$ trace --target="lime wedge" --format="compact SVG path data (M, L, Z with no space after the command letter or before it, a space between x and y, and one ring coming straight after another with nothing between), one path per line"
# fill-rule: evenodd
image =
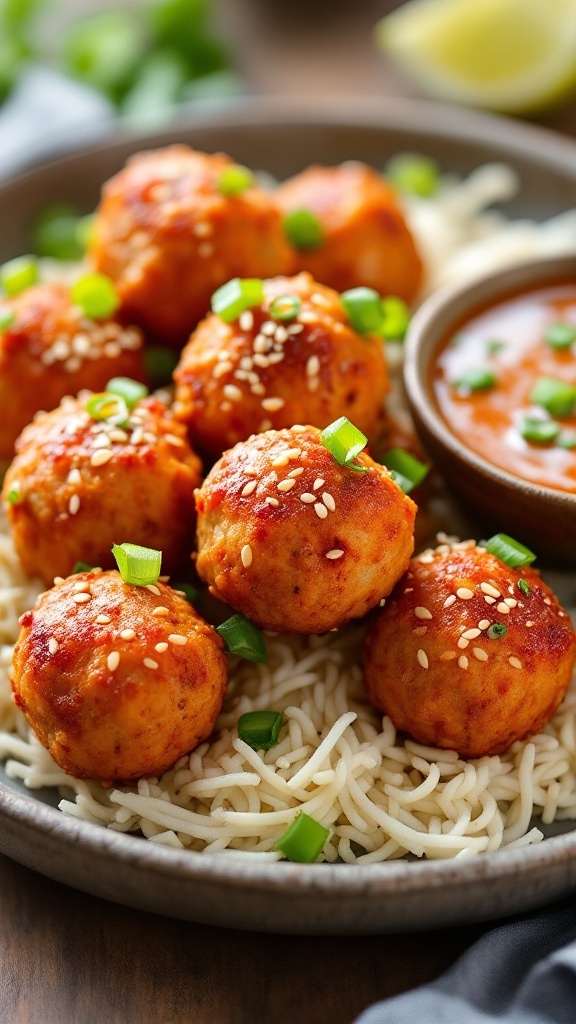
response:
M382 49L416 80L423 89L435 97L512 114L533 113L558 103L576 91L576 0L410 0L381 20L376 27L377 40Z

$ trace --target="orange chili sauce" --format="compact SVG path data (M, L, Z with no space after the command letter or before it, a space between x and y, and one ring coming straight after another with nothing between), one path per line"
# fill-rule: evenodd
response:
M441 348L432 370L432 387L439 411L454 435L466 446L491 463L519 477L542 486L576 493L576 448L568 450L553 442L544 444L526 441L518 429L524 418L538 416L554 418L530 402L529 395L538 377L549 376L576 386L576 342L568 349L556 350L545 341L547 327L557 323L569 324L576 329L576 282L544 287L505 299L467 319ZM471 368L486 368L496 375L496 386L482 391L465 391L453 383ZM556 419L562 436L576 439L576 415ZM492 351L494 341L501 344L497 351Z

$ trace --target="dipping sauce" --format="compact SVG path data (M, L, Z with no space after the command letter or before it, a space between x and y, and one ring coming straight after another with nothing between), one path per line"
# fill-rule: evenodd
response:
M530 482L551 488L576 493L576 286L576 282L545 287L505 299L464 322L439 353L433 371L433 389L440 412L453 433L466 446L493 464Z

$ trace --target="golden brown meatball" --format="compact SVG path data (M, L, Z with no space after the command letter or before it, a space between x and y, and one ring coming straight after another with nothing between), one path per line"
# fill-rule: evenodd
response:
M359 472L339 464L320 441L320 432L311 426L262 433L226 452L214 466L196 495L198 551L197 572L210 586L212 593L264 628L307 634L326 632L364 614L390 591L406 568L412 551L415 505L392 480L387 470L362 453L356 462L367 471Z
M142 353L142 335L137 327L126 328L112 320L94 320L87 318L71 300L69 286L53 283L34 286L15 297L2 299L2 308L14 314L14 321L0 333L0 458L12 459L16 437L38 410L52 410L65 395L75 394L85 387L99 392L113 376L125 376L145 381Z
M275 194L277 203L285 214L302 209L310 210L318 219L323 231L323 242L315 248L298 250L296 268L311 271L315 279L341 291L360 286L371 287L383 295L392 294L409 301L416 296L422 281L422 264L413 238L401 212L394 192L376 171L358 162L349 161L336 167L312 166L280 185Z
M79 778L95 778L107 782L135 780L143 776L157 776L211 734L223 700L227 678L226 659L220 637L179 594L162 583L145 588L124 583L118 571L74 575L40 596L34 608L21 617L22 630L13 655L12 686L16 703L26 715L37 736L63 770Z
M374 613L365 644L364 674L370 700L391 718L397 728L405 731L419 742L457 751L463 757L477 757L504 752L512 743L538 731L555 713L570 681L576 652L576 638L569 618L539 574L531 568L513 569L471 541L451 547L446 545L413 559L407 572L382 610Z
M209 309L212 292L233 277L264 277L284 273L291 267L292 255L284 237L280 214L273 200L254 183L239 195L225 196L219 189L220 173L234 164L225 154L207 155L179 144L164 149L138 154L131 159L123 170L105 184L88 256L97 269L112 277L120 294L125 315L167 343L182 345L196 324Z
M307 272L292 278L281 277L264 282L264 302L245 312L231 324L212 313L199 325L182 354L174 375L176 383L175 415L187 425L193 443L214 457L255 432L307 423L323 428L343 414L372 440L377 438L383 424L383 401L389 385L382 340L372 335L360 335L351 328L337 292L316 283ZM274 320L274 303L285 297L297 300L298 312L291 320Z
M110 546L127 541L164 551L164 570L171 573L186 563L193 546L195 517L193 491L201 480L201 463L188 445L184 429L161 402L151 397L140 401L132 410L124 427L114 426L110 421L93 419L87 409L90 394L66 400L55 410L38 416L22 433L16 444L17 453L7 473L3 490L18 555L26 571L50 584L55 576L68 576L77 561L106 568L114 565Z

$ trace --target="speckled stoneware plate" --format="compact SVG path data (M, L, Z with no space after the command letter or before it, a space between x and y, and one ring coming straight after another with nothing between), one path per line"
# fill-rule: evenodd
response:
M316 934L374 933L423 929L493 919L539 906L576 889L576 832L569 823L564 834L551 835L539 844L457 861L399 861L362 867L337 864L248 863L162 847L62 815L46 793L25 791L0 771L0 852L59 881L119 903L190 920L245 929ZM90 211L97 201L100 186L135 150L179 140L208 151L225 150L239 161L283 177L315 161L329 163L356 157L380 167L397 150L424 152L436 157L444 168L463 173L486 161L503 160L517 170L523 183L520 197L506 207L513 216L548 217L573 206L576 194L576 145L538 129L435 105L381 98L323 103L257 100L242 101L226 108L213 107L152 137L139 137L123 132L96 146L33 169L0 184L0 261L28 250L29 228L37 212L49 202L66 199Z

